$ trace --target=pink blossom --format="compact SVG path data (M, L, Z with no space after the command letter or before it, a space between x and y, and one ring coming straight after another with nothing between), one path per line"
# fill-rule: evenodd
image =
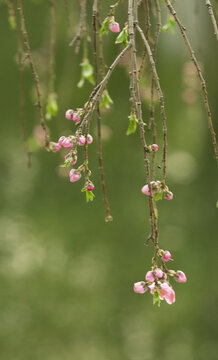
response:
M146 195L149 196L150 194L149 187L146 183L146 185L142 187L141 192Z
M61 148L61 145L58 143L54 143L53 150L54 152L58 152Z
M87 137L87 143L90 144L93 142L93 138L92 135L88 134Z
M92 191L94 189L94 185L95 184L91 183L87 186L86 190L87 188L87 191Z
M66 111L65 115L66 119L71 120L73 120L73 116L74 112L72 109L70 109Z
M164 193L164 198L167 200L172 200L173 198L173 193L170 191L166 193Z
M79 147L80 146L81 146L85 145L86 141L86 140L85 136L81 135L78 140Z
M120 32L120 28L119 23L115 22L111 22L109 26L110 31L114 33L116 33Z
M160 286L160 289L158 289L160 294L160 299L163 300L163 299L169 304L171 304L175 302L175 293L173 289L166 283L162 283Z
M75 123L78 122L79 122L80 118L78 114L76 113L73 114L73 119L72 119Z
M185 283L187 280L185 273L182 271L178 270L176 273L175 277L174 278L177 282L181 283Z
M74 182L78 181L81 177L81 174L79 172L78 173L76 169L71 169L70 174L69 172L70 182Z
M157 268L155 271L155 276L158 278L162 278L163 276L163 271L161 269Z
M71 161L70 164L71 165L75 165L77 161L77 159L75 159Z
M150 292L153 296L154 293L155 283L153 282L152 284L148 286L150 290Z
M66 138L65 136L61 136L58 141L58 142L61 146L63 142Z
M147 272L145 277L146 281L151 282L155 281L154 280L154 276L152 272L153 271L149 271Z
M146 292L147 290L147 286L146 288L145 282L141 281L141 282L134 283L133 289L135 293L139 293L142 294Z
M162 257L162 259L165 263L166 262L170 261L171 257L171 253L168 251L164 251L164 253Z
M70 140L67 138L65 138L62 142L62 146L65 148L70 149L68 148L72 148L72 144Z
M155 152L158 151L158 145L156 144L152 144L151 146L153 151Z

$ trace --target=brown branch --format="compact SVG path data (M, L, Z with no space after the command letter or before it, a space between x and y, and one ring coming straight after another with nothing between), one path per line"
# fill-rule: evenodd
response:
M186 30L182 23L178 17L174 8L169 0L165 0L166 5L170 13L171 13L175 20L180 30L191 57L192 61L194 64L201 82L202 89L204 100L206 110L208 119L208 124L211 136L214 149L215 156L217 161L218 161L218 150L216 138L216 134L214 129L212 119L211 112L208 99L207 89L205 80L203 76L199 65L189 40L186 34Z
M163 177L162 181L165 185L166 175L166 165L167 145L167 135L166 114L165 109L164 98L163 93L161 88L159 78L157 73L156 66L152 53L151 49L147 40L142 30L137 23L136 27L139 32L147 50L150 62L153 74L157 87L157 91L158 93L161 110L162 121L163 133L163 160L162 158L163 164Z
M97 100L96 105L97 116L98 138L98 156L99 168L101 185L104 203L105 205L106 215L105 220L106 222L114 220L113 219L111 215L110 208L106 193L106 189L104 172L103 161L102 151L101 134L101 115L99 103L99 100ZM95 84L98 85L98 62L97 43L99 43L99 38L98 34L99 26L99 14L98 7L99 1L95 0L94 0L93 9L93 31L94 35L93 40L94 64L94 66ZM102 52L101 57L102 59L103 54Z
M218 40L218 30L216 20L214 14L212 5L210 1L209 0L205 0L206 5L208 10L209 16L210 14L212 24L214 29L214 34L216 37L217 42Z
M32 56L27 32L25 24L24 15L23 11L22 0L17 0L17 6L21 24L21 31L23 38L25 47L27 52L29 64L31 69L34 80L37 97L37 106L39 109L40 120L40 124L44 132L45 136L45 148L47 148L48 150L49 144L49 136L47 128L45 124L45 120L44 117L42 104L41 99L41 94L39 82L39 77L34 64Z
M80 14L79 30L72 40L69 44L69 46L73 46L75 42L76 44L75 52L78 53L80 48L81 40L84 39L84 43L86 43L87 39L85 38L87 37L86 30L87 32L86 25L86 14L87 16L86 9L86 4L87 0L80 0L81 11Z

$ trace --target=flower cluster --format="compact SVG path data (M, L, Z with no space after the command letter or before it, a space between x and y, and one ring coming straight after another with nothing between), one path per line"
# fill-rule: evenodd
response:
M150 190L151 189L152 194L155 195L156 200L162 199L162 197L167 200L172 200L173 198L173 193L170 191L169 190L167 186L159 181L151 181L150 184L150 188L149 190L149 184L144 185L141 190L142 193L148 196L150 195Z
M65 136L61 136L57 142L50 142L50 150L54 152L59 152L62 148L70 150L65 156L64 159L64 164L60 167L69 167L74 166L77 162L77 157L78 149L76 148L83 146L87 144L89 145L93 143L93 138L91 134L83 135L77 130L74 135ZM86 192L86 197L87 201L92 201L94 197L92 191L95 187L88 177L92 174L88 168L88 164L84 164L80 165L77 169L71 168L69 175L70 182L75 182L81 179L81 173L84 172L85 174L85 184L81 192ZM66 119L71 120L76 123L80 121L80 116L82 115L83 109L77 109L77 111L70 109L65 112Z
M135 293L144 294L149 288L150 292L153 296L153 304L158 303L159 306L161 300L165 300L169 304L173 304L175 301L175 292L170 284L169 279L170 276L174 278L176 282L185 283L187 280L186 276L183 271L179 270L176 271L172 270L168 270L165 263L171 260L171 255L169 251L159 250L158 255L162 264L161 269L156 264L152 266L151 270L146 273L145 278L146 281L142 281L134 283L133 289Z

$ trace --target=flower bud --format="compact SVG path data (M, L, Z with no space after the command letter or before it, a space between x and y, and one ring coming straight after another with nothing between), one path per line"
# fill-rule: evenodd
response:
M145 282L141 281L141 282L134 283L133 289L135 293L139 293L142 294L146 292L147 290L147 288Z
M166 262L170 261L171 257L171 253L168 251L164 251L162 258L163 261Z
M66 119L71 120L73 120L74 111L71 109L70 109L66 111L65 115Z
M166 192L168 193L164 193L164 198L167 200L172 200L173 198L173 193L170 191Z
M149 271L147 272L145 277L146 281L151 282L155 281L154 280L154 276L152 272L153 271Z
M85 145L86 141L86 140L85 136L81 135L78 140L79 147L80 146L81 146Z
M157 268L155 271L155 276L158 278L162 278L163 276L163 271L161 269Z
M70 174L69 172L70 182L74 182L78 181L81 177L81 174L79 172L78 173L76 169L71 169Z
M177 282L181 283L185 283L187 280L185 273L179 270L175 272L177 273L176 274L174 278Z
M79 122L80 118L78 114L76 113L74 113L73 116L72 120L76 123L77 122Z
M49 146L52 151L57 152L61 149L61 145L59 143L51 142L50 142Z
M92 135L88 134L87 137L87 143L90 144L93 142L93 138Z
M72 144L70 140L67 138L65 138L62 142L62 146L67 149L72 148Z
M113 21L113 22L110 23L109 28L111 32L116 33L120 32L120 28L119 23Z
M88 190L86 191L93 191L94 187L94 184L93 183L89 183L86 189Z
M146 195L149 196L150 194L149 188L147 184L146 185L142 187L141 192Z
M65 136L61 136L58 141L59 144L62 145L62 142L67 138Z
M151 146L153 151L155 152L158 151L158 145L156 144L152 144Z

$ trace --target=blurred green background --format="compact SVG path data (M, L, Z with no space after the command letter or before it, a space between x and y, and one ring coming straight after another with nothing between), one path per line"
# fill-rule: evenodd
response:
M28 169L20 135L18 70L16 62L16 35L9 29L6 5L0 5L1 54L0 59L0 111L1 121L0 142L1 146L0 159L1 172L0 189L0 360L176 360L217 360L218 317L217 256L218 249L216 231L217 220L216 197L216 166L203 102L197 77L190 71L189 56L178 31L161 33L158 54L158 69L165 97L168 121L168 184L174 195L173 202L159 201L159 227L161 248L171 250L174 260L172 268L184 270L188 278L187 284L173 283L176 294L176 303L170 306L163 302L160 308L153 307L151 294L137 295L132 290L133 283L144 279L145 273L151 266L152 245L145 247L144 242L149 234L148 209L147 198L141 194L140 189L146 183L143 161L143 156L138 132L128 138L125 134L128 125L129 105L128 75L124 67L119 66L112 76L108 87L115 104L103 117L104 134L103 151L108 195L114 219L112 223L104 223L104 210L98 174L96 121L93 117L91 131L95 141L90 147L90 164L96 197L93 203L87 204L81 191L82 181L74 184L70 183L66 174L60 172L61 156L41 150L34 153L32 159L32 168ZM68 44L77 30L79 10L79 1L69 2L70 30L67 26L67 19L63 1L57 1L57 40L55 53L56 69L56 90L58 94L59 113L57 118L48 124L54 141L61 135L72 131L71 124L64 119L65 109L83 106L92 88L88 83L80 90L76 86L80 77L81 52L78 56ZM187 31L204 69L215 126L218 110L216 94L217 86L217 45L204 1L184 0L176 3L178 13L187 27ZM49 10L48 1L23 1L27 27L32 48L42 82L46 83L46 48L49 38ZM31 73L27 67L25 71L26 124L28 136L32 137L33 130L39 123L38 114L32 99L34 91ZM114 44L115 35L111 34L103 40L107 66L112 62L119 50ZM117 11L117 19L122 27L127 17L125 4ZM159 106L156 111L160 149L162 143ZM148 122L148 102L143 102L144 120ZM91 1L88 1L88 23L91 30ZM150 72L148 65L147 76L142 82L145 94ZM111 0L104 2L103 14L106 16ZM166 12L162 1L163 25L166 21ZM161 178L161 170L157 170L157 179ZM148 144L151 136L147 133ZM92 55L90 42L90 60Z

